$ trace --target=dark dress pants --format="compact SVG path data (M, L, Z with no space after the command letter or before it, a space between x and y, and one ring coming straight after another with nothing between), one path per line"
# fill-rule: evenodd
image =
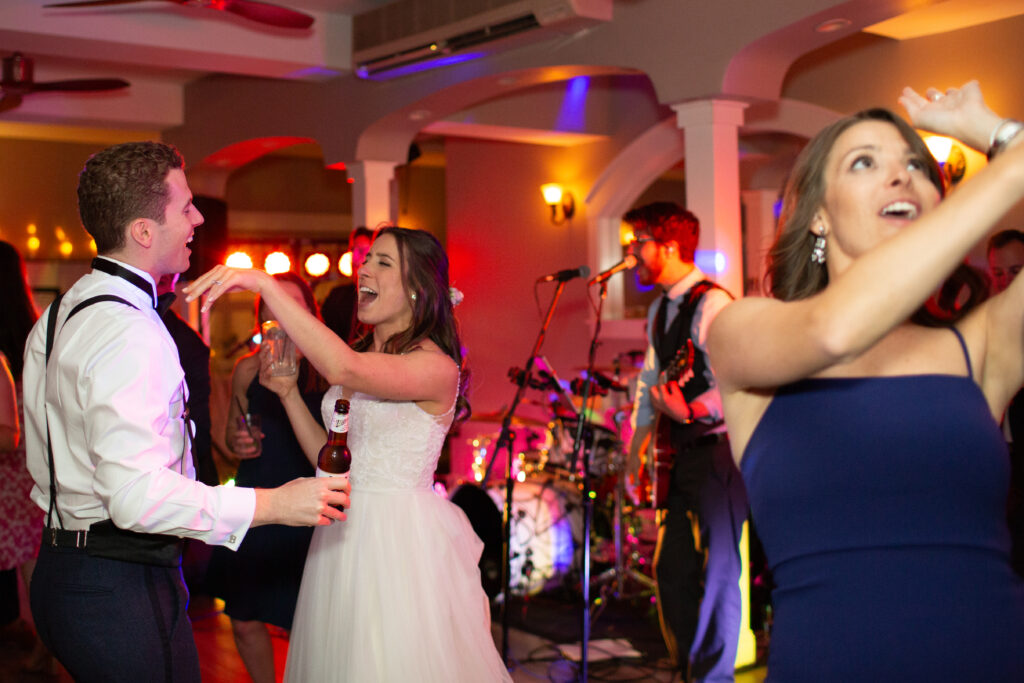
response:
M698 510L700 485L709 471L711 447L695 447L676 458L670 473L671 478L666 504L662 514L654 560L654 570L658 594L658 608L662 631L671 655L683 671L687 670L690 646L695 637L702 595L703 553L698 551L694 533Z
M702 683L722 683L734 681L734 673L742 615L742 595L739 584L742 568L739 545L749 510L745 486L733 460L728 440L714 446L711 471L700 492L700 520L702 543L707 552L703 597L701 602L696 633L690 652L691 679Z
M187 611L188 595L179 567L169 568L88 556L82 549L52 547L43 542L30 589L31 609L40 638L76 681L86 683L135 683L139 682L198 683L200 679L198 656Z
M664 631L667 626L675 643L674 657L690 680L706 682L732 681L741 619L742 599L739 584L741 565L738 546L748 509L746 493L741 477L732 460L728 440L717 443L690 448L673 469L667 507L662 520L655 557L655 570L658 587L659 613ZM704 552L697 551L691 518L697 521L702 547L707 554L706 572ZM695 491L694 481L700 482Z

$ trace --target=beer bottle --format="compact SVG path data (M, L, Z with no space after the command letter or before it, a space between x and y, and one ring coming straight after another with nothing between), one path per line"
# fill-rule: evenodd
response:
M348 478L351 464L351 453L347 443L349 412L349 400L340 397L336 402L332 420L329 426L327 442L321 449L318 455L316 477L341 476ZM335 506L342 510L344 506Z

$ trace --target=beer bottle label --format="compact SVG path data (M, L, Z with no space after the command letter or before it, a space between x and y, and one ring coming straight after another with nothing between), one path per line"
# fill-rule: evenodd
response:
M335 412L333 415L330 426L330 431L337 433L348 433L348 413Z
M316 477L343 477L347 480L349 476L349 472L338 474L333 474L325 471L318 467L317 466L315 473Z

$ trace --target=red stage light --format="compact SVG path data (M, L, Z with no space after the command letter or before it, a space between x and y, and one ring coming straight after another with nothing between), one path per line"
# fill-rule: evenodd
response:
M352 251L347 251L339 258L338 267L338 271L343 275L347 277L351 277L353 272L352 265Z
M264 269L267 273L272 275L287 272L291 270L291 261L287 254L281 251L275 251L267 255L264 264Z
M253 260L251 256L245 252L240 250L232 253L225 259L225 265L236 268L251 269L253 266Z
M330 259L324 252L317 252L309 255L305 260L304 265L306 273L312 277L317 278L326 274L330 268Z

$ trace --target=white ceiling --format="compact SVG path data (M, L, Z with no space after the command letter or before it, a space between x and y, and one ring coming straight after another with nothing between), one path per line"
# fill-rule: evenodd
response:
M185 83L211 73L311 80L320 80L351 71L351 17L395 0L270 0L277 4L309 12L317 18L312 30L301 32L270 28L227 13L151 0L132 4L94 8L46 9L41 6L52 0L0 0L0 56L19 50L36 60L36 81L76 78L124 78L133 84L127 91L98 94L41 93L27 97L20 108L0 114L0 135L18 135L41 125L74 130L158 131L183 124ZM1023 0L947 0L869 29L898 40L947 30L1024 13ZM704 4L705 11L715 11L713 2Z

